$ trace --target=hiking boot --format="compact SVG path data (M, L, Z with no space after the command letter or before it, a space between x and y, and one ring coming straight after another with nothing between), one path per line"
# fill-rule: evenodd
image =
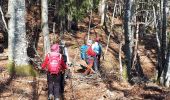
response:
M54 100L54 97L51 93L48 98L48 100Z
M55 100L61 100L59 98L55 98Z

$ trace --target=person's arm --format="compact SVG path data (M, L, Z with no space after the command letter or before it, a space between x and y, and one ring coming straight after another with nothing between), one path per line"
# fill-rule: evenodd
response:
M70 64L69 55L68 54L68 50L65 46L64 48L65 54L67 58L67 63Z
M61 69L63 72L66 68L67 70L67 66L65 62L64 61L63 57L62 56L61 63Z
M102 49L102 45L100 43L101 53L102 56L104 61L104 53Z
M48 63L49 58L47 54L41 66L43 70L44 69L45 69Z

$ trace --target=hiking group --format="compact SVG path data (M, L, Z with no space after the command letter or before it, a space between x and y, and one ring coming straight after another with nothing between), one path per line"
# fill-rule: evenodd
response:
M81 55L81 59L85 61L87 65L85 69L84 74L85 75L96 73L99 73L100 58L102 53L102 47L100 43L99 42L99 38L95 38L97 39L94 39L94 44L92 40L88 40L86 44L83 44L80 48Z
M48 94L48 100L58 100L63 99L64 88L65 76L65 70L68 69L69 61L69 59L67 49L62 41L59 45L58 43L52 45L51 47L51 51L46 55L44 60L41 65L42 69L45 70L47 69L47 76ZM100 59L102 50L101 46L99 43L99 38L97 38L94 40L94 44L92 40L88 40L87 43L88 44L83 44L80 48L81 55L81 59L85 61L87 65L86 67L85 65L85 70L83 74L84 75L92 74L100 72L99 71Z

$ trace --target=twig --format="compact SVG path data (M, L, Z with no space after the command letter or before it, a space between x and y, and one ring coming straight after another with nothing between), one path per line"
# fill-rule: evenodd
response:
M39 63L34 60L36 59L32 58L29 57L29 58L32 62L38 66L37 68L41 69L41 64L40 66L41 63L39 61Z
M122 49L121 51L122 47L122 41L119 46L119 61L120 73L120 77L121 81L123 78L123 69L121 56L121 53Z
M35 41L33 47L33 48L36 54L41 61L43 61L43 58L42 60L39 54L36 49L35 45Z
M8 31L8 28L5 20L3 10L2 12L2 7L0 5L0 10L2 17L3 22L7 31Z
M112 30L112 29L114 25L113 20L114 20L114 16L116 7L116 2L114 6L114 11L113 11L111 23L109 36L108 37L107 44L105 52L104 56L105 55L106 55L109 44L109 40L110 40L111 33L113 33Z
M87 40L88 42L89 38L91 28L90 27L92 19L92 8L90 14L91 12L90 17L90 19L88 29L88 35Z

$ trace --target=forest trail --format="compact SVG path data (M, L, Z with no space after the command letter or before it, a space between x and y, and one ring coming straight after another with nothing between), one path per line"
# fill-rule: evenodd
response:
M72 73L72 77L66 80L64 96L65 100L118 100L116 99L123 100L140 100L144 99L159 100L164 100L166 96L170 94L169 90L159 86L154 83L149 83L141 85L136 84L132 86L126 83L116 80L116 78L107 76L103 77L100 77L96 75L84 77L80 71L82 68L78 66L73 66L75 67L70 68L73 72ZM42 73L40 76L35 78L31 77L13 77L13 79L11 80L6 78L9 78L9 76L5 70L1 69L1 73L0 77L1 81L0 86L0 100L47 100L46 74Z
M170 95L170 90L166 89L163 87L158 85L151 80L147 83L137 84L131 85L125 82L120 81L119 76L118 50L119 45L116 41L119 34L119 32L112 33L112 38L110 41L109 48L107 54L105 55L105 59L101 59L101 66L103 73L100 75L83 77L82 72L81 73L82 67L78 66L85 63L80 59L79 47L82 45L86 32L77 32L77 34L66 34L63 36L66 43L66 48L67 46L71 62L74 64L70 68L72 73L72 77L70 79L66 79L65 92L64 96L65 100L114 100L118 99L123 100L141 100L145 99L158 100L169 100L168 98ZM7 63L7 59L1 59L0 62L0 100L47 100L47 92L46 73L42 73L35 78L30 76L20 77L16 76L12 78L10 78L6 67ZM154 61L153 57L155 52L152 52L152 48L148 50L150 52L148 57L145 53L146 47L139 46L140 51L142 68L149 79L153 78L153 67ZM92 30L90 35L93 39L95 36L96 31L102 40L101 41L104 51L107 43L107 36L102 29L96 28L94 32L94 30ZM39 40L38 49L41 56L42 53L43 44L43 39L41 36ZM7 55L7 51L6 49L3 55ZM150 43L154 43L150 40L149 41ZM52 34L51 37L52 39Z
M101 60L108 63L107 65L109 70L105 72L105 74L101 73L101 75L97 75L89 76L84 77L82 73L82 67L80 67L80 65L84 65L85 62L80 59L79 50L75 49L74 46L70 46L68 52L69 50L70 58L71 62L75 62L74 66L70 67L71 71L71 78L66 79L65 89L64 96L65 100L114 100L118 99L123 100L140 100L144 99L159 100L163 100L167 99L170 94L169 90L155 84L156 83L148 82L149 83L131 85L125 82L121 82L118 77L118 69L116 68L110 70L109 67L110 66L109 62L107 62L107 59L111 59L113 57L108 58L105 60ZM47 100L47 92L46 73L42 73L37 77L36 78L28 76L26 77L18 77L16 76L11 79L8 73L6 68L7 60L1 60L0 63L0 95L0 100ZM113 62L112 65L114 64Z

